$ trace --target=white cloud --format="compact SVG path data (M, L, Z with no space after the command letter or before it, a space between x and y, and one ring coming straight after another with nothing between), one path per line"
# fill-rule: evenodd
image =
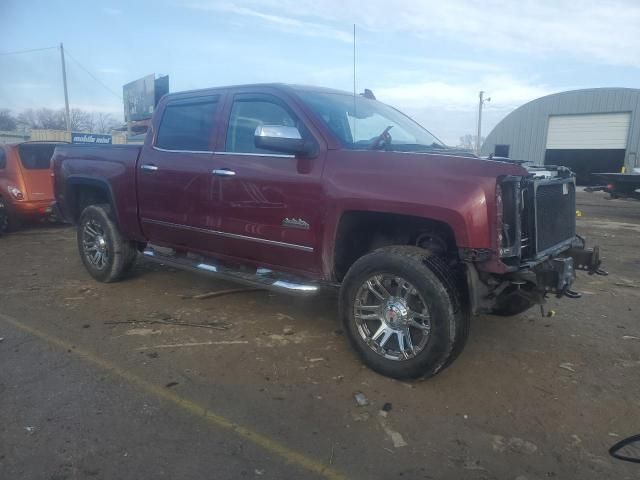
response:
M467 81L463 79L459 81L429 81L388 86L382 85L373 88L374 93L379 100L397 107L414 118L448 144L456 144L461 134L475 132L477 125L477 116L478 94L481 89L486 91L488 96L492 97L492 101L486 104L483 129L485 135L510 111L527 102L554 92L554 88L520 80L506 73L497 75L481 77Z
M305 21L288 16L270 13L261 10L240 6L235 3L221 2L208 3L192 4L191 8L238 15L256 18L264 21L271 26L275 28L289 33L293 33L306 36L327 38L327 39L350 43L353 37L346 32L321 23ZM282 11L282 9L277 9L277 11Z
M382 84L373 88L377 98L400 106L404 105L436 107L448 110L460 110L464 111L473 110L478 98L478 91L485 90L494 100L492 107L504 110L510 110L530 100L552 93L554 89L546 86L522 81L508 74L494 75L468 79L464 77L457 81L443 81L439 80L400 84L391 86Z
M432 57L400 56L397 60L411 64L432 68L444 69L448 74L465 72L468 73L499 73L505 71L505 67L494 63L469 60L460 60L456 59Z
M397 38L399 46L412 42L413 46L405 55L402 47L391 55L387 44L379 54L380 64L358 64L358 89L372 88L379 99L406 111L449 143L456 143L459 135L474 132L476 128L478 92L484 89L493 100L486 107L484 133L488 132L505 114L524 103L571 86L555 81L553 72L545 71L545 81L530 73L526 76L507 64L516 57L521 64L546 62L545 68L565 62L578 62L595 68L613 65L640 68L637 40L640 36L640 3L636 0L523 0L516 2L509 0L399 0L392 2L386 0L312 0L238 0L232 5L202 0L198 7L264 21L266 25L297 35L318 36L350 43L352 24L356 23L363 52L376 50L376 42ZM313 65L303 64L288 70L288 78L349 89L351 76L350 65L313 69ZM451 45L442 51L431 49L435 45ZM447 51L457 51L456 58L447 58ZM576 80L573 86L581 88L583 80ZM415 54L424 48L424 58Z
M365 3L359 0L239 0L232 4L215 2L197 4L197 7L252 16L286 28L292 33L330 37L347 42L351 40L351 24L356 23L359 29L383 33L405 32L423 40L436 39L468 45L472 54L481 54L483 58L490 57L492 51L519 52L528 55L551 56L563 56L604 64L615 64L640 67L640 56L637 52L637 40L640 36L640 3L636 0L588 0L579 2L572 0L525 0L515 2L511 0L394 0L370 0Z

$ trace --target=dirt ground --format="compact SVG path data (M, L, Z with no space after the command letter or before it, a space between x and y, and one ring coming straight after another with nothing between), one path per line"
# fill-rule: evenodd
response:
M63 227L34 228L0 238L0 395L0 479L16 479L297 478L420 479L640 479L640 466L613 461L606 449L621 438L640 432L640 244L640 202L608 199L602 194L579 193L578 232L602 247L608 278L581 273L574 287L584 295L581 299L549 299L553 317L542 317L536 308L513 318L475 317L466 350L448 370L431 380L401 383L375 374L362 365L351 350L337 320L335 295L298 299L263 291L238 293L202 300L191 296L238 286L140 261L129 279L110 285L94 283L82 267L76 248L74 229ZM211 322L213 328L168 325L172 321L195 323ZM360 391L369 403L359 407L353 396Z

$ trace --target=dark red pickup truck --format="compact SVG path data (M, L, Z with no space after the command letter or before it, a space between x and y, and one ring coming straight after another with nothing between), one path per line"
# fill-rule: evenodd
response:
M297 294L312 294L324 287L340 289L340 313L351 342L368 366L384 374L398 378L434 375L450 364L463 349L472 314L514 315L543 302L548 294L578 296L570 289L577 269L599 272L598 249L587 249L575 230L575 182L572 173L563 168L527 169L512 162L483 159L447 148L434 136L399 111L375 100L370 92L359 96L327 89L280 85L252 85L170 94L160 101L144 146L58 146L53 158L57 207L64 218L78 225L77 240L82 261L93 278L106 282L117 280L132 266L139 252L151 260Z

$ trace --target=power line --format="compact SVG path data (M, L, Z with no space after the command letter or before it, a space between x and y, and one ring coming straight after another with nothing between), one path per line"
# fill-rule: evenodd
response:
M115 96L120 100L122 100L122 96L113 90L99 79L78 61L74 56L70 54L68 49L65 49L66 54L70 58L86 73L95 81L108 91ZM24 50L7 52L0 52L0 55L9 55L29 53L40 51L50 50L59 48L57 45L52 47L45 47L41 48Z
M48 50L55 49L59 48L56 46L52 46L54 47L47 47L32 49L16 51L4 52L0 52L0 55L8 55L21 54L34 52Z
M70 54L68 49L65 49L66 54L86 73L94 80L98 83L104 88L119 99L122 100L122 96L113 90L104 83L93 74L78 61L74 56Z

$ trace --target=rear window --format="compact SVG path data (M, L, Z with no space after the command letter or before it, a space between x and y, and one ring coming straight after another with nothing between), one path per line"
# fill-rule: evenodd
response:
M50 144L22 144L18 146L18 151L21 163L24 168L30 170L45 170L50 168L50 161L56 145Z
M213 129L215 112L218 101L217 97L208 96L196 98L173 101L167 104L159 127L155 146L166 150L199 151L210 151L209 143Z

